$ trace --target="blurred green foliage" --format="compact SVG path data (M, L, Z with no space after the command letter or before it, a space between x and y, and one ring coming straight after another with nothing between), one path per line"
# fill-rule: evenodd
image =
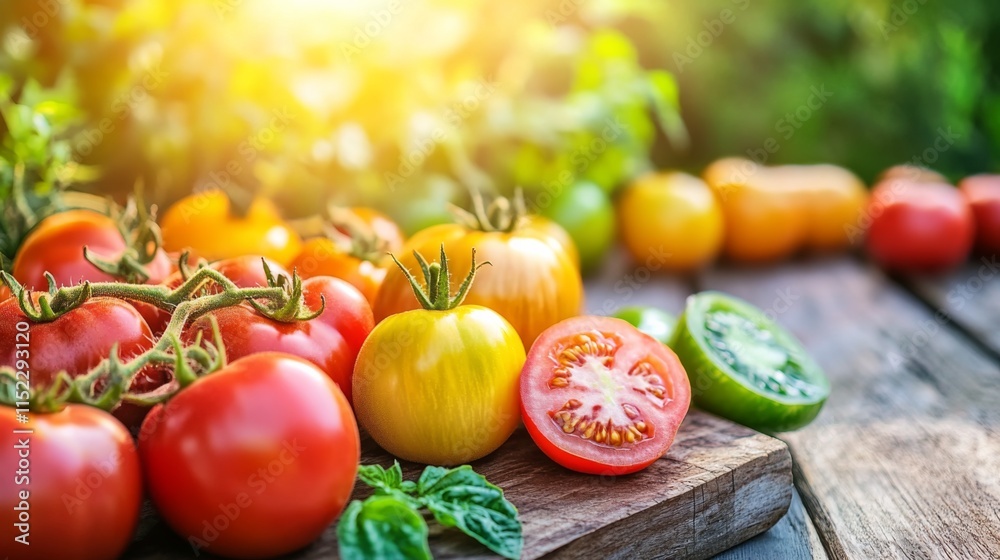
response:
M925 0L778 0L766 3L753 0L717 0L695 3L646 2L645 16L625 16L617 24L637 43L644 65L670 70L680 83L682 113L693 140L690 152L657 150L657 163L697 169L718 156L759 154L768 138L773 138L780 148L767 154L769 163L805 163L825 161L846 165L869 181L892 163L915 161L940 170L953 179L973 173L1000 170L1000 9L992 0L956 0L948 3ZM813 88L829 91L827 101L807 107Z
M27 0L0 3L0 67L16 99L25 94L29 80L71 91L84 119L71 133L74 157L103 171L87 188L122 195L142 177L152 199L167 203L199 187L240 185L277 198L293 215L309 214L328 198L338 202L375 204L393 212L410 231L442 219L443 201L461 199L468 189L508 192L516 185L554 197L579 180L593 181L609 192L653 165L698 169L713 158L733 154L752 155L773 162L828 161L845 165L868 179L892 163L916 160L953 176L995 169L1000 140L1000 12L988 1L867 0L793 1L714 0L700 4L646 0L554 0L495 3L482 0L379 0L371 2L296 0Z

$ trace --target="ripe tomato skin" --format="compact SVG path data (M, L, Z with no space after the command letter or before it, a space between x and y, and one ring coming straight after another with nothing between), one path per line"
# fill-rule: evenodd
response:
M212 340L210 317L214 317L218 322L228 359L233 360L263 352L283 352L307 360L321 368L341 389L350 403L352 399L351 378L359 350L374 326L374 321L370 306L361 294L346 282L330 277L314 277L303 282L304 300L311 310L320 309L321 298L325 299L325 308L320 316L308 321L282 322L264 317L247 304L219 309L195 320L184 332L182 339L192 342L200 330L206 340Z
M779 183L771 180L771 172L762 168L746 183L729 185L718 191L722 204L726 227L724 253L728 258L744 263L762 263L778 261L790 257L802 247L807 234L807 215L803 210L798 195Z
M1000 253L1000 175L988 175L984 174L965 178L961 181L959 186L969 203L974 213L977 231L976 242L976 247L979 252L985 255L994 255Z
M279 353L264 353L242 358L186 387L165 404L155 406L144 422L139 436L139 453L150 496L168 525L197 549L232 558L261 558L278 556L302 548L320 536L344 508L351 493L360 458L359 432L352 411L341 391L317 367L303 360Z
M659 459L669 448L690 406L691 389L686 372L674 353L666 345L639 331L623 320L607 317L581 316L564 321L543 332L529 352L520 381L522 419L529 434L542 451L552 460L569 469L587 474L622 475L639 471ZM570 404L570 399L596 397L600 403L610 402L623 405L618 414L625 422L625 405L630 405L638 414L635 418L646 423L645 429L639 428L645 437L640 441L613 446L596 442L596 432L587 437L558 425L557 415ZM633 379L647 381L653 375L666 396L661 405L640 390L642 385L624 386ZM569 384L561 387L553 385L556 369L567 365L566 360L581 356L574 350L585 348L583 361L570 367ZM599 391L582 381L578 384L573 381L577 370L585 380L588 372L598 371ZM602 365L609 354L600 352L612 344L611 365ZM632 373L639 364L651 366L650 373ZM577 403L576 410L587 411L589 405Z
M129 544L138 521L143 489L139 460L132 438L126 429L109 414L90 406L71 404L61 411L48 414L29 413L31 422L26 425L17 422L14 408L0 405L0 443L5 451L0 455L0 465L9 476L4 476L0 486L1 534L6 552L16 552L14 557L27 560L49 560L57 558L74 558L84 560L111 560L120 556ZM14 508L20 501L18 492L25 489L30 491L30 545L26 546L13 542L16 535ZM14 473L18 470L19 450L15 449L21 438L29 438L29 485L17 484ZM13 429L34 429L31 435L14 434Z
M657 254L668 254L661 266L669 270L690 270L702 267L712 262L718 254L724 238L724 226L721 206L710 188L698 178L679 172L647 174L633 182L622 195L618 205L618 219L623 241L635 262L644 263Z
M109 356L112 347L117 344L119 356L124 359L148 350L152 346L150 329L136 309L125 301L113 298L95 297L51 322L33 323L25 317L15 299L11 298L0 303L0 365L12 366L25 357L22 349L17 348L17 342L25 343L17 338L17 324L22 321L29 322L28 336L30 340L29 360L33 387L49 386L59 371L65 370L72 376L81 375Z
M353 382L356 412L360 423L378 444L394 455L406 460L436 465L459 465L488 455L506 441L519 424L517 380L525 360L525 352L518 334L510 324L494 311L479 306L463 305L449 311L412 310L388 317L377 326L363 347L356 364Z
M301 247L301 238L283 222L277 210L271 202L262 198L255 198L244 217L232 215L229 199L220 191L214 190L193 194L178 201L165 212L161 221L164 247L167 251L180 251L189 248L203 258L212 261L247 255L263 255L283 265L288 264L298 253Z
M70 210L45 217L26 238L13 261L12 275L22 284L32 289L46 289L48 285L44 272L52 274L58 285L73 285L83 281L101 282L114 281L113 277L99 270L84 258L83 250L85 246L96 256L108 259L116 259L125 251L127 246L113 219L102 214L87 210ZM147 268L150 283L158 283L170 273L170 260L162 248Z
M375 298L387 272L385 267L354 256L345 252L328 238L314 238L305 242L302 252L289 265L304 278L319 276L328 276L341 279L351 284L363 294L370 305L374 304Z
M581 263L580 255L574 240L563 226L548 218L537 214L529 214L525 218L529 226L547 235L556 246L566 252L574 264L580 269Z
M413 254L414 249L425 256L439 254L442 243L449 257L452 276L451 289L456 292L471 264L472 248L476 249L479 262L489 261L492 266L485 266L478 273L465 301L469 305L480 305L494 310L510 322L519 333L525 346L529 346L543 330L562 319L579 314L583 304L583 288L580 273L568 254L548 234L526 225L510 233L474 231L457 224L443 224L426 229L411 237L398 257L401 263L412 271L419 269ZM415 309L419 306L403 273L397 269L390 269L376 299L374 310L377 322L393 314Z
M859 230L868 195L865 185L851 172L841 167L825 164L813 165L788 165L769 169L777 181L783 181L789 189L799 193L807 220L806 227L805 246L815 251L828 252L843 250L860 241L860 235L855 238L850 232Z
M938 271L954 267L965 261L971 250L975 235L973 215L968 203L957 188L941 183L926 183L897 179L881 183L874 189L868 211L872 221L868 230L867 247L872 258L887 269L901 271Z

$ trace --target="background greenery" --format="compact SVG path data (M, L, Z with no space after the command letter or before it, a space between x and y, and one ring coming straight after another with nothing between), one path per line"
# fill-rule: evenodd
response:
M26 0L0 4L2 94L36 108L46 101L35 81L67 109L47 112L60 132L62 163L66 144L89 172L72 179L85 190L124 194L142 177L152 200L166 203L202 186L221 185L251 189L276 198L293 214L311 213L324 200L375 204L391 210L411 230L440 218L443 200L460 200L469 188L505 191L523 185L542 205L570 184L586 178L610 192L651 165L696 170L717 156L760 153L770 137L779 145L768 162L832 162L847 166L869 181L887 165L915 159L954 177L996 169L1000 143L1000 11L992 1L864 0L718 0L697 3L642 0L585 0L489 2L485 0L352 1L266 0ZM0 177L8 188L17 155L6 151ZM949 140L946 149L927 151L943 133ZM10 141L9 111L1 111L6 142ZM807 105L815 91L829 92L824 101Z

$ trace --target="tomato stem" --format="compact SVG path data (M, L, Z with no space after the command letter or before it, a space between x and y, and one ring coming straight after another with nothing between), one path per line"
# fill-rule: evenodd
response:
M481 193L476 192L472 193L473 212L470 212L459 207L451 205L451 210L458 222L471 230L489 232L511 233L523 225L527 214L526 206L522 189L516 188L513 198L497 197L487 206Z
M142 284L148 281L150 276L146 267L156 258L162 245L162 236L153 216L142 203L141 184L136 186L136 193L129 198L125 208L120 208L109 200L109 216L114 219L122 237L126 242L128 248L115 260L101 258L89 252L86 246L83 250L85 259L101 271L125 282Z
M425 258L417 251L413 253L421 269L427 289L423 287L414 275L390 252L390 256L406 277L410 284L416 298L424 309L443 311L453 309L459 306L463 303L474 280L477 271L484 266L492 264L488 261L476 265L476 249L472 248L472 257L470 271L460 286L458 292L452 297L451 292L451 276L444 246L442 243L440 251L440 261L428 264Z
M262 316L281 321L311 320L324 311L326 300L321 298L320 309L312 311L305 304L301 279L295 273L290 280L283 274L276 277L264 262L269 286L242 289L217 270L206 267L195 270L184 283L172 290L164 286L87 282L73 287L57 288L54 279L49 276L49 292L32 294L4 271L0 274L17 298L23 312L34 322L52 321L80 305L93 295L145 302L172 311L171 320L153 347L126 362L121 362L116 346L109 356L83 375L73 378L61 371L52 385L32 394L32 409L44 411L58 410L67 403L76 402L111 410L123 401L151 404L165 400L200 377L219 369L226 364L226 355L219 327L214 317L210 317L214 340L205 343L200 332L192 345L185 347L180 342L184 327L192 320L212 311L249 302ZM143 395L127 395L132 381L142 370L157 364L173 364L174 379L165 387ZM0 403L12 404L16 378L9 368L0 368ZM194 297L208 282L215 282L222 291Z

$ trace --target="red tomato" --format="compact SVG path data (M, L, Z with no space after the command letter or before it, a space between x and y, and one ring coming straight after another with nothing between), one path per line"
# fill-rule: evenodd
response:
M353 414L342 392L315 366L303 360L274 352L245 357L185 388L165 404L156 406L144 421L139 439L139 450L150 495L165 521L197 550L234 558L260 558L278 556L302 548L320 536L342 511L351 494L360 456L359 434Z
M0 405L0 443L4 450L0 455L0 466L5 474L0 482L0 535L5 553L24 560L50 560L60 558L87 560L110 560L120 556L130 542L138 520L142 496L142 483L139 459L131 436L119 422L105 412L89 406L71 404L59 412L48 414L29 413L30 424L17 422L15 409ZM25 521L30 525L29 546L18 544L14 539L21 533L15 524ZM14 510L23 499L21 492L28 492L29 511L21 512ZM15 434L14 429L33 429L33 434Z
M12 274L21 284L33 289L45 289L48 285L44 274L48 271L59 285L73 285L83 281L114 281L113 277L102 272L84 258L83 248L87 247L95 256L111 260L116 259L128 248L114 220L107 216L88 210L70 210L52 215L42 220L25 239L14 260ZM158 283L170 273L170 260L162 248L147 267L150 277L148 283Z
M984 174L968 177L962 180L959 185L963 193L971 206L975 219L977 231L976 244L977 250L982 253L992 255L1000 253L1000 175L988 175Z
M113 346L117 344L119 356L124 360L151 348L152 333L140 314L127 302L114 298L94 297L51 322L33 323L26 318L15 299L9 299L0 303L0 365L14 367L17 361L24 359L30 364L32 386L38 388L49 385L59 371L65 370L72 376L83 374L109 356ZM28 332L20 334L19 322L28 322ZM28 345L18 347L19 343Z
M690 405L691 388L684 368L669 348L619 318L583 316L561 321L541 334L529 352L520 383L522 417L532 439L548 457L566 468L589 474L623 475L641 470L659 459L669 448Z
M84 281L97 282L109 282L117 279L98 269L84 258L83 248L87 247L93 255L109 260L115 260L126 250L127 246L114 220L106 215L87 210L69 210L45 218L27 237L18 252L13 265L12 275L21 283L31 289L47 289L46 271L52 274L57 284L64 286L74 285ZM153 284L161 282L170 273L171 265L169 256L160 248L153 261L146 266L149 277L147 282ZM134 306L148 323L156 322L161 310L144 302L132 302Z
M344 281L329 277L316 277L303 281L305 303L313 311L321 306L321 296L325 301L325 308L320 316L308 321L282 322L263 317L247 304L217 310L196 320L184 333L184 340L191 342L200 330L206 339L211 339L211 316L216 317L225 346L227 357L231 360L262 352L283 352L308 360L321 368L341 389L350 401L352 384L351 379L356 359L362 345L374 326L372 310L361 293Z
M867 247L873 259L887 269L911 271L935 271L953 267L963 262L968 257L974 238L973 214L966 200L956 188L942 183L931 183L902 179L893 179L880 183L874 190L866 213L872 222L868 230Z

